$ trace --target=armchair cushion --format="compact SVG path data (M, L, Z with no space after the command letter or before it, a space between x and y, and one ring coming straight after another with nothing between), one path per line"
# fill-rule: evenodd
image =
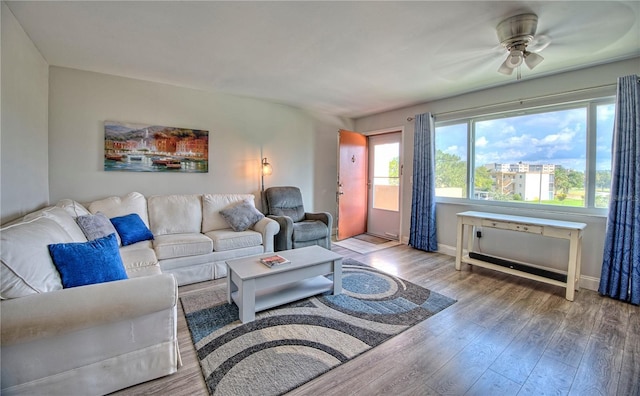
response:
M286 216L291 218L295 223L305 219L305 212L301 192L297 187L271 187L265 191L268 207L268 213L277 216Z
M293 242L303 242L312 241L320 239L327 237L328 233L328 229L326 224L320 221L316 220L305 220L297 223L293 223Z

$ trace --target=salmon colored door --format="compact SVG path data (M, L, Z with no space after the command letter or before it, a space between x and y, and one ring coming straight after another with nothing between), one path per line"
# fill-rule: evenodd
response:
M367 214L367 169L368 165L367 140L366 136L352 131L339 130L339 139L338 189L337 196L338 205L337 220L337 240L345 239L366 232Z

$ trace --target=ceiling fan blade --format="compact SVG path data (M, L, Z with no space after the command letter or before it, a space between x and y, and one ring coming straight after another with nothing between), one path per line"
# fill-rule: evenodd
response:
M604 49L609 45L629 32L635 21L635 15L629 7L623 4L615 2L592 2L579 13L574 15L571 21L564 20L555 13L551 7L540 10L538 32L534 41L543 36L553 37L551 47L563 46L573 52L580 53L593 48L600 48ZM539 52L540 45L536 44L534 48L528 49L533 52Z
M551 44L551 36L544 34L539 34L534 37L530 44L527 45L527 50L530 52L539 52L543 50Z
M462 48L443 48L433 59L431 63L431 69L436 73L444 77L449 76L459 79L467 71L480 69L492 64L497 66L497 61L507 54L506 50L500 45L494 45L493 47L483 48L477 48L469 50Z

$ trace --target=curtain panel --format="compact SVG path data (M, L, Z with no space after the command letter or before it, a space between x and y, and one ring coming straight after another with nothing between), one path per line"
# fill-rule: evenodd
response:
M409 245L420 250L431 251L437 251L436 226L435 183L435 126L433 117L430 112L415 116L413 175L412 204Z
M618 82L612 149L612 177L611 192L605 240L602 270L599 289L599 293L640 306L640 141L640 83L637 75L619 77Z

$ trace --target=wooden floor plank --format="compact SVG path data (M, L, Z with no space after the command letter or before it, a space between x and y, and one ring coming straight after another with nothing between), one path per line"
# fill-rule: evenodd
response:
M566 394L569 383L569 394L639 395L638 386L640 350L640 328L638 307L600 296L596 292L581 290L573 303L567 301L561 288L485 269L464 265L461 271L455 271L453 257L435 253L428 253L402 245L364 255L336 246L332 250L344 256L369 264L417 284L458 300L454 305L382 344L291 392L290 395L435 395L441 393L476 395L505 395L526 394L535 389L537 394ZM117 395L208 395L182 309L179 304L178 323L178 339L184 365L175 374L119 391ZM180 296L210 287L225 289L226 279L179 287ZM513 370L522 371L517 382L504 375Z
M487 370L464 395L467 396L485 396L492 395L509 396L516 395L520 391L521 385L491 370Z
M555 333L545 351L544 355L577 368L579 364L586 347L603 300L596 292L587 290L581 290L580 294L582 298L577 299L571 305L570 309L557 332Z
M623 350L619 349L612 345L610 345L596 337L591 337L588 344L581 362L579 366L569 394L577 396L590 395L616 395L620 376L620 370L622 362Z
M577 368L561 362L549 357L543 356L538 362L522 387L518 395L521 396L550 395L567 395L570 389L577 370Z
M619 395L640 396L640 306L630 307L629 324L626 336L621 372L617 394Z

